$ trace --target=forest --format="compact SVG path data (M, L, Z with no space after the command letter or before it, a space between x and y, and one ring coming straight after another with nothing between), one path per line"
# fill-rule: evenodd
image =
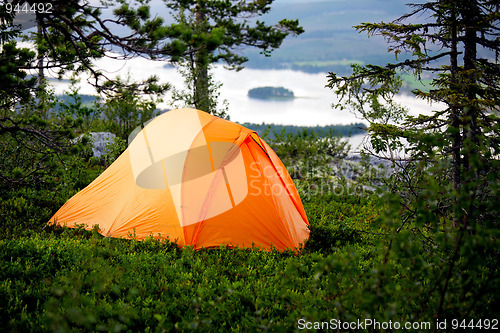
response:
M320 138L336 136L346 138L355 135L366 133L366 125L362 123L356 123L344 125L307 126L282 125L274 124L266 124L265 122L261 124L243 123L242 125L257 132L260 135L272 140L276 138L276 134L280 135L283 134L290 134L293 136L306 135L314 135Z
M334 54L321 65L335 65L325 74L335 109L349 110L360 119L360 124L306 128L245 124L273 149L291 176L307 216L310 237L297 248L286 250L225 246L196 249L192 246L179 247L175 241L154 234L141 241L132 234L123 238L103 237L98 225L69 228L47 222L61 206L100 175L127 150L129 136L157 115L157 106L170 92L173 107L189 106L228 119L231 107L218 98L224 87L213 79L211 70L216 63L239 71L256 52L270 59L289 41L308 32L300 22L287 11L271 11L284 1L167 0L160 4L169 17L156 16L156 2L54 0L49 10L35 2L14 0L0 3L0 325L5 332L128 331L154 332L177 331L388 331L470 331L499 329L500 194L500 5L494 0L440 0L407 5L405 14L372 22L357 22L353 30L365 37L379 37L382 56L348 64ZM93 63L105 57L131 58L143 57L175 66L184 77L184 89L176 89L153 76L144 81L110 77ZM411 76L416 83L424 79L429 89L410 88L416 98L445 105L444 109L414 116L393 100ZM90 132L112 132L116 137L107 143L105 156L93 157ZM343 136L365 133L364 146L358 159L349 158L350 147ZM99 99L94 101L79 92L75 85L80 73L86 73ZM64 97L56 95L50 83L58 78L73 83ZM315 3L327 13L336 13L335 2L326 1ZM289 8L300 7L310 22L315 17L297 0ZM329 40L326 30L311 35ZM331 21L328 15L319 20L323 25Z

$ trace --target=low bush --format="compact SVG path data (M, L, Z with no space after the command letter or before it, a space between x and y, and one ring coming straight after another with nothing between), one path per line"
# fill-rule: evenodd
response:
M258 248L245 249L215 248L196 251L189 247L180 248L165 239L149 238L143 241L107 238L100 235L97 230L87 231L82 228L73 229L50 226L41 231L26 231L18 236L0 240L0 316L3 326L9 331L64 331L73 330L96 331L163 331L196 329L206 331L236 330L241 331L268 329L294 330L300 318L330 312L331 303L322 288L312 288L318 284L316 276L319 265L327 254L336 255L342 252L345 244L369 244L369 238L361 232L371 221L365 218L365 206L371 203L364 198L345 204L342 197L333 197L308 201L306 206L311 216L311 238L300 253L294 252L264 251ZM342 223L336 226L336 218Z

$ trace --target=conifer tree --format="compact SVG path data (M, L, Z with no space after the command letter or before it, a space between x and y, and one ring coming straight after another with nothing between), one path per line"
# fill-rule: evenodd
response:
M439 0L420 4L412 4L410 13L390 23L364 23L357 26L358 30L385 37L390 44L389 50L396 53L398 61L384 66L370 65L353 65L353 75L338 77L333 73L329 73L329 85L342 99L339 104L358 112L369 121L372 147L375 153L402 148L407 152L402 161L392 160L401 167L384 198L388 210L381 220L388 230L383 259L375 277L366 277L364 294L374 293L387 304L395 299L394 276L409 279L401 289L402 305L412 305L411 315L417 318L484 318L495 314L498 303L495 291L500 285L500 273L498 269L499 245L500 142L499 138L500 130L500 69L498 58L500 48L499 5L497 1L485 0ZM427 115L409 116L392 100L403 82L398 75L408 71L420 79L424 75L434 77L428 90L418 89L412 91L416 96L432 102L442 102L446 107ZM381 310L383 317L391 314ZM404 138L408 144L400 143Z
M124 58L139 56L168 59L185 52L181 45L173 40L178 34L175 29L168 29L162 18L150 16L148 5L137 3L133 6L124 1L104 1L100 3L76 0L42 2L14 0L0 4L0 138L3 143L0 182L4 188L40 183L49 169L54 166L47 162L56 154L67 152L70 129L75 120L51 119L51 110L57 104L44 79L49 71L58 75L87 71L92 74L92 83L98 88L115 88L115 84L103 84L107 81L102 72L92 67L94 61L105 56ZM163 91L165 87L160 87L155 79L144 81L144 89ZM108 6L115 10L111 13L103 14L103 10ZM20 40L31 42L32 46L21 46ZM35 31L25 30L36 25Z
M487 186L488 182L484 176L485 168L491 167L500 152L499 130L500 90L500 67L498 63L498 55L500 51L499 3L489 0L440 0L421 4L412 4L410 13L390 23L363 23L355 28L368 34L383 36L390 45L389 50L393 52L400 61L383 66L371 65L363 66L355 65L352 76L338 77L333 73L329 73L329 85L343 99L340 104L346 101L353 110L360 113L371 122L370 130L373 135L374 149L379 152L389 147L389 142L393 149L402 138L406 138L414 159L424 161L437 157L449 160L451 172L449 178L455 198L461 198L466 201L455 207L455 225L462 225L472 215L478 213L474 208L486 188L482 187L480 177ZM413 90L415 96L431 102L441 102L447 106L444 110L434 112L430 115L406 116L392 99L402 84L398 74L410 72L418 78L425 75L434 77L429 90Z
M256 47L268 56L272 50L278 48L286 37L290 35L298 35L304 31L299 25L298 20L283 19L273 26L255 19L270 11L273 0L247 0L243 1L229 0L220 1L216 0L177 0L173 1L166 1L166 5L173 11L173 15L177 22L175 24L182 32L176 40L188 50L180 59L181 65L188 69L192 88L191 96L185 99L192 101L194 107L209 112L215 112L214 107L213 84L209 71L210 65L220 62L224 63L229 69L240 70L248 59L237 52L244 47Z

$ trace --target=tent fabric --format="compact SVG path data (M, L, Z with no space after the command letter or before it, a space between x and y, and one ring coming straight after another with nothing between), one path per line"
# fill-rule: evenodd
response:
M274 151L254 132L240 125L194 109L179 109L164 113L149 123L134 139L126 150L95 180L65 203L48 222L70 227L82 225L89 229L97 224L103 235L113 237L135 237L140 240L152 235L167 238L181 246L192 245L197 249L222 245L245 247L260 246L266 249L276 248L281 250L296 248L309 237L308 220L298 193L286 169Z

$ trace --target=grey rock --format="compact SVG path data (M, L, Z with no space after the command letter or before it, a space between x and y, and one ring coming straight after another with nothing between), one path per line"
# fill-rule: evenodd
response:
M116 136L115 134L108 132L92 132L87 134L83 134L77 137L74 141L75 142L79 141L85 135L90 137L93 146L92 147L93 157L101 157L107 153L105 146L109 143L113 141Z

